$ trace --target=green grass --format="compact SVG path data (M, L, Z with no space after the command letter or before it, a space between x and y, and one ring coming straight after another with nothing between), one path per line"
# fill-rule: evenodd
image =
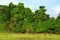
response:
M54 34L23 34L11 33L0 33L0 40L60 40L60 35Z

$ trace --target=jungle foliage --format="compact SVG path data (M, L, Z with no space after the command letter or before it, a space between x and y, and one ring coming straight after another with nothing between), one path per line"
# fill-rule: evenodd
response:
M5 31L9 32L7 31L13 32L26 33L60 33L60 15L55 19L54 17L50 18L49 15L50 14L46 14L47 8L46 10L45 6L40 6L39 9L34 12L32 12L32 10L28 7L24 7L24 3L20 3L17 5L15 5L11 2L8 6L6 5L0 5L0 31Z

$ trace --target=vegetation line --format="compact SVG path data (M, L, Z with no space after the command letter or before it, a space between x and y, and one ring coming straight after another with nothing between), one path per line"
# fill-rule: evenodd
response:
M0 5L0 31L3 32L10 32L23 33L60 33L60 13L59 16L55 19L54 17L50 18L48 14L45 13L47 10L46 11L45 6L40 6L38 10L35 11L35 13L33 12L32 11L29 7L27 8L24 7L24 3L19 3L18 5L14 5L12 2L8 5L10 6L4 5Z

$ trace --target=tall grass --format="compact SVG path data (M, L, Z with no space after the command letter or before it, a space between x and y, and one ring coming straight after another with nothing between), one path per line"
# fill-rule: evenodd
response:
M54 34L23 34L11 33L0 33L0 40L60 40L60 35Z

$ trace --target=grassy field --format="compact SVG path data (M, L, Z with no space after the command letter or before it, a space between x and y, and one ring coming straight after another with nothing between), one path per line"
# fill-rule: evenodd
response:
M11 33L0 33L0 40L60 40L60 35L54 34L23 34Z

